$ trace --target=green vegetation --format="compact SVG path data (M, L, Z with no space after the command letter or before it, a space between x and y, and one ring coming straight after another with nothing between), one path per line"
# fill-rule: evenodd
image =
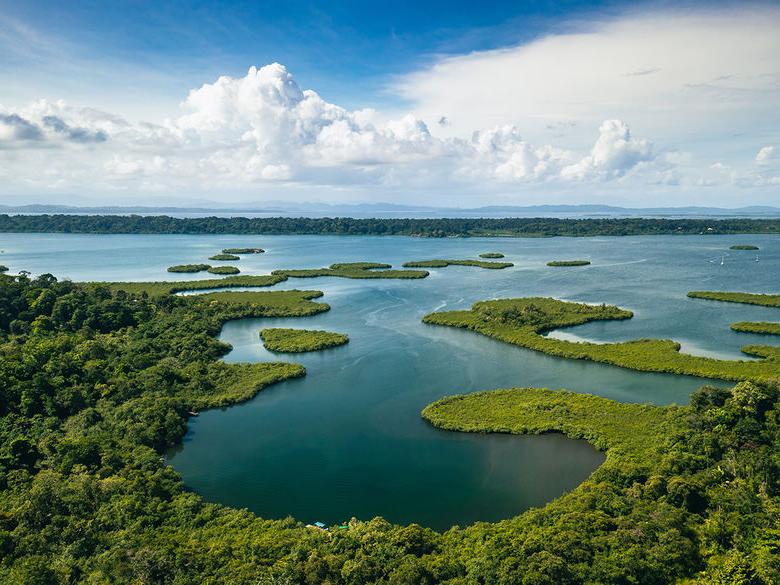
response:
M680 345L672 340L645 339L616 343L573 342L546 337L542 334L558 328L573 326L596 320L627 319L632 317L632 313L613 306L604 305L596 306L562 301L546 298L522 298L476 302L471 310L433 313L425 316L423 322L430 324L465 328L502 341L555 356L599 362L636 370L673 373L735 381L747 380L780 382L780 347L750 345L742 348L743 353L765 359L751 361L721 360L679 353Z
M504 258L504 254L496 252L489 252L487 253L478 254L480 258L489 259L497 259Z
M166 268L168 272L177 273L198 273L196 272L206 271L212 267L207 264L188 264L184 265L177 265Z
M250 513L214 504L185 489L178 474L166 465L162 455L183 437L190 412L245 400L268 384L305 373L294 364L226 364L217 360L230 348L214 338L225 321L234 318L309 314L326 309L315 291L222 292L190 297L134 295L119 289L59 281L46 274L38 278L0 276L0 583L11 585L228 583L238 585L269 583L356 585L375 583L399 585L557 584L656 585L689 578L695 584L728 583L767 585L780 581L780 484L780 392L775 386L740 383L733 390L705 388L692 396L690 407L656 407L620 404L591 396L541 390L503 391L446 399L426 408L423 415L439 427L480 432L560 432L587 439L607 452L606 462L582 485L546 506L498 523L479 523L440 534L416 525L396 526L380 519L350 522L346 530L313 531L294 519L264 520ZM618 308L602 308L601 315L621 315Z
M505 262L484 261L476 260L450 260L434 259L436 260L417 261L407 262L403 264L404 267L415 268L441 268L453 265L462 266L470 266L488 269L502 269L513 266L513 263Z
M237 267L231 266L215 266L206 270L210 273L220 275L234 275L240 273L240 271Z
M219 261L233 261L240 260L240 257L234 254L224 253L219 253L209 257L210 260Z
M167 216L109 215L14 215L0 214L0 232L86 233L229 234L261 235L284 234L391 235L427 237L505 236L516 237L658 235L665 234L713 234L780 233L780 219L688 219L630 218L569 219L553 218L432 218L421 219L401 218L394 219L376 218L371 219L286 217L260 218L231 217L175 218Z
M590 265L592 263L587 260L566 260L564 261L551 261L547 263L547 266L554 267L573 267Z
M350 340L347 335L327 331L283 328L264 328L259 333L264 345L268 350L276 352L304 352L320 350L346 344Z
M213 307L230 307L231 311L238 310L243 316L266 317L294 317L309 316L329 310L329 305L311 300L322 297L323 292L314 290L288 290L286 291L270 291L246 292L226 291L206 293L202 295L197 295L197 298Z
M737 322L730 325L732 330L740 332L763 334L780 335L780 323L764 322Z
M239 254L258 254L266 252L261 248L227 248L222 250L222 254L230 254L234 255Z
M732 245L729 249L733 250L756 251L760 249L758 246L752 245Z
M712 300L726 302L749 304L771 307L780 307L780 294L758 294L738 292L693 291L689 291L686 296L693 298Z
M492 559L477 570L482 583L615 584L664 584L689 576L688 584L736 583L761 585L780 582L780 501L779 390L743 381L731 390L706 387L693 394L690 407L659 407L624 404L593 396L540 389L501 390L446 398L426 407L422 416L438 427L459 431L534 434L552 431L587 440L607 453L606 462L576 489L548 505L496 525L495 531L482 524L467 529L457 544L470 552L465 557L476 566L473 550Z
M8 267L4 265L0 265L0 274L5 273L9 271L9 269Z
M223 278L218 278L188 281L168 282L161 281L149 282L119 282L97 283L83 283L93 287L105 287L112 291L122 290L132 293L144 293L151 296L155 296L180 292L204 290L217 288L258 287L267 287L285 281L286 277L279 275L243 275L239 276L230 276Z
M274 270L271 274L295 278L332 277L338 277L358 279L414 279L427 277L430 273L420 270L392 270L390 265L381 263L360 262L340 263L332 264L329 268L309 269L292 269Z

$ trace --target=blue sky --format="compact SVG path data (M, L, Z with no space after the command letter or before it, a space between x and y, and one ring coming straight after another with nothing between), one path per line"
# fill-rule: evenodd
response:
M84 1L72 3L32 0L24 2L0 2L5 16L67 50L59 58L132 65L140 69L154 68L163 80L175 79L199 84L222 75L243 75L248 66L280 62L327 98L349 107L377 106L389 102L384 90L388 76L404 74L441 55L493 49L526 41L562 26L562 21L621 13L619 2L546 1L490 2L475 8L474 3L461 1L333 2L324 3L292 1L258 2L114 2ZM22 77L32 77L27 54L12 59ZM182 87L175 88L161 82L158 91L181 97ZM36 87L46 90L43 73ZM81 80L62 80L77 86Z
M75 200L127 203L257 202L285 200L425 202L454 205L599 202L621 204L727 204L779 203L780 45L778 4L715 3L525 2L223 2L0 2L0 180L0 200L17 202Z

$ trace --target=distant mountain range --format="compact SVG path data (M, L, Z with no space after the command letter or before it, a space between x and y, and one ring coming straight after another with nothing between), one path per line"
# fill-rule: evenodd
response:
M710 217L714 218L741 217L780 217L780 207L764 206L751 206L735 208L705 207L701 206L634 208L597 204L569 205L539 205L525 206L495 205L470 208L454 208L427 206L410 206L387 203L337 204L270 202L261 206L212 207L140 206L73 206L40 204L18 205L0 205L0 213L11 214L45 214L126 215L130 214L147 215L166 215L179 217L198 216L245 216L384 217L411 218L456 217L578 217L586 218L603 217L667 217L671 218L690 217Z

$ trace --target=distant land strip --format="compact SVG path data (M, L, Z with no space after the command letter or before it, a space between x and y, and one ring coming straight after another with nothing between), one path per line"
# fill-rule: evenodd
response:
M275 235L279 234L366 235L399 235L425 237L503 236L512 237L668 235L673 234L780 234L780 219L753 219L743 218L721 219L599 218L579 219L544 218L375 218L377 219L284 217L256 218L229 217L176 218L168 216L113 215L15 215L1 214L0 219L0 232L13 233L178 234L200 234Z

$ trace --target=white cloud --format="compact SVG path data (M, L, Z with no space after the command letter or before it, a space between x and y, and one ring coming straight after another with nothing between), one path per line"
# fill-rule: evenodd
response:
M633 137L627 121L611 118L592 124L561 118L548 124L558 132L583 131L589 135L580 147L527 139L516 124L501 124L450 137L450 125L435 122L436 136L422 119L408 113L389 120L371 109L351 111L323 100L314 90L302 90L284 66L276 63L259 68L251 67L243 78L223 77L188 92L180 116L157 123L131 123L116 114L42 100L15 111L0 107L0 167L7 189L22 192L58 191L183 193L273 193L282 188L292 193L297 186L334 189L359 188L368 194L402 190L444 194L458 192L467 195L504 192L544 185L546 189L569 190L572 183L603 186L631 182L634 187L651 188L703 184L703 173L686 173L694 164L690 151L656 149L648 139ZM770 186L776 177L767 171L705 177L707 183ZM760 162L772 160L770 146L755 158Z
M752 138L767 131L767 121L777 119L777 104L780 97L780 6L742 4L731 11L702 8L630 13L613 20L565 23L563 32L549 34L529 43L513 47L440 58L431 65L397 79L390 88L410 103L414 114L431 124L445 116L448 121L446 132L452 136L467 134L480 128L511 124L521 127L530 140L545 141L560 120L576 121L576 127L554 129L563 134L569 146L583 147L592 129L605 119L617 118L630 121L632 127L653 133L654 139L678 148L689 141L705 142L713 138L734 140L737 134Z
M572 179L583 179L591 177L606 179L618 178L635 168L639 163L653 161L652 143L645 139L638 140L632 137L628 126L625 122L618 120L607 120L599 127L599 137L589 155L577 163L562 169L562 177Z
M772 146L765 146L760 149L757 154L755 158L755 162L759 164L766 164L772 159L773 155L774 147Z
M605 181L624 175L639 163L652 160L650 142L632 139L626 122L604 121L598 139L589 154L582 155L547 144L533 145L521 137L518 127L504 126L472 133L471 139L434 137L425 123L411 114L380 123L376 112L369 110L350 111L323 100L315 91L301 90L289 72L280 63L252 69L242 78L222 77L191 91L182 105L183 115L159 124L130 124L121 117L87 108L74 108L62 102L39 101L18 112L4 112L0 118L0 141L9 148L29 148L40 143L60 147L47 153L50 170L59 182L45 176L46 185L56 184L68 188L83 180L129 188L137 180L179 189L189 182L196 188L221 188L230 181L237 186L279 181L329 185L398 182L425 177L432 182L472 182ZM40 182L32 156L15 160L20 176L30 173L26 180Z

